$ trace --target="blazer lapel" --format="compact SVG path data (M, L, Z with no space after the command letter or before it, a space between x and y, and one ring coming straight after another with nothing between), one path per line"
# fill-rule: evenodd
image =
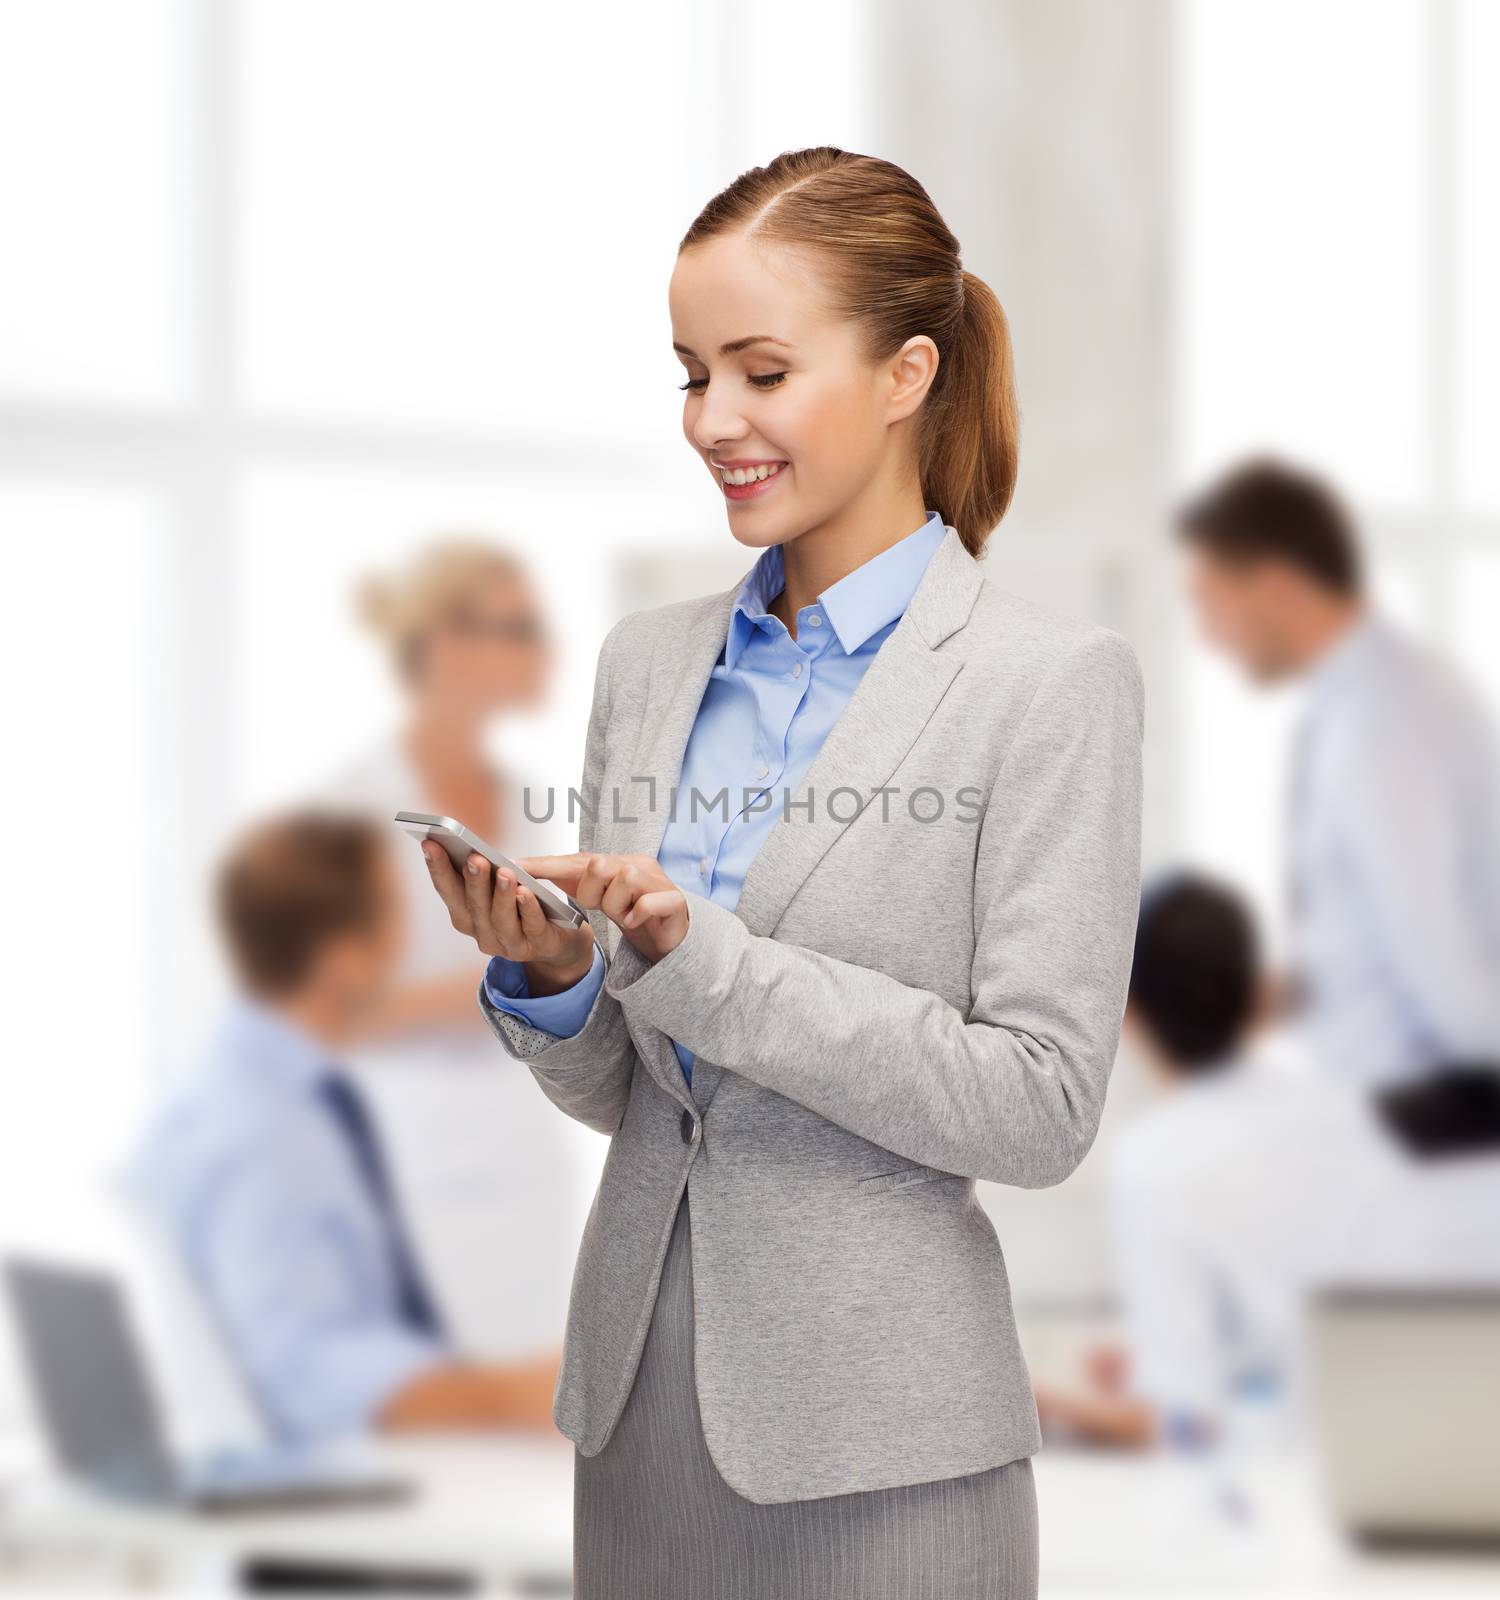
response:
M983 581L982 571L949 525L900 620L873 659L824 741L792 801L812 799L813 807L789 805L773 826L748 869L735 911L753 935L772 935L788 903L831 846L895 772L962 667L962 655L937 648L966 622ZM687 742L712 669L724 644L739 584L707 601L677 651L653 658L644 733L628 776L637 780L619 800L620 817L612 822L620 851L658 856L668 821L672 787L679 782ZM647 1066L673 1097L707 1107L723 1072L717 1063L695 1060L690 1092L669 1039L661 1033ZM846 788L853 791L828 804L830 791Z
M711 673L727 637L728 621L741 584L707 599L675 647L663 645L652 655L641 737L618 793L605 792L598 801L611 834L611 851L658 857L671 812L672 787L678 783L688 740ZM648 1070L667 1093L691 1109L696 1098L686 1081L669 1036L652 1028L651 1049L644 1054ZM608 933L616 949L624 936L612 922ZM695 1062L693 1072L696 1087L702 1063Z

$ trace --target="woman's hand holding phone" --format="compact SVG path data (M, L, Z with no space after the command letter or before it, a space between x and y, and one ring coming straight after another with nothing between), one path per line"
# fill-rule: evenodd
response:
M429 840L421 845L435 888L444 901L455 929L473 938L483 953L524 963L532 995L559 993L587 975L593 959L593 931L587 922L575 929L565 929L546 919L533 894L510 873L472 852L463 875L457 872L442 846ZM651 856L574 853L565 855L516 858L528 874L553 881L585 909L601 908L640 954L653 963L682 941L688 922L686 898Z
M591 966L594 938L588 922L569 930L547 919L533 894L506 869L497 867L475 851L468 856L465 873L459 874L442 845L430 840L421 845L433 884L447 907L454 929L473 938L482 953L524 963L531 994L539 996L561 992L584 977Z
M689 916L686 894L667 875L655 857L647 854L578 853L522 858L521 863L533 876L553 881L585 909L599 908L620 928L625 939L649 962L654 964L679 944L687 931Z

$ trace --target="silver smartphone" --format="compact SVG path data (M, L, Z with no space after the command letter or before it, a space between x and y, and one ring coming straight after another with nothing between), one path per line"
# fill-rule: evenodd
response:
M419 841L433 839L443 845L456 869L463 873L470 853L478 853L497 866L503 866L535 894L538 903L548 920L568 928L575 928L586 922L586 912L563 891L546 885L455 819L448 817L404 810L397 813L394 820L403 830Z

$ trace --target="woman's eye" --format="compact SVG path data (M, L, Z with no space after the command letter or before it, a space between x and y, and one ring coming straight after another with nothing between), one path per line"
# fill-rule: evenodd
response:
M788 374L784 371L778 373L751 377L749 381L759 387L766 389L778 387ZM701 392L708 382L706 378L690 379L678 387L682 390Z

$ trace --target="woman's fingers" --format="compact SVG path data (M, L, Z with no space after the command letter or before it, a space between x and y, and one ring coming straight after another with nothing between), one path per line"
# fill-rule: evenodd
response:
M517 863L534 877L549 880L569 894L584 908L598 907L613 878L628 864L641 864L648 860L645 856L590 852L516 858Z
M492 926L502 954L513 960L550 960L556 955L563 941L556 926L548 921L533 892L503 869L497 869L491 916Z
M499 953L495 944L490 903L491 864L476 852L471 852L466 860L463 882L464 898L472 932L482 951L492 954Z
M462 883L444 848L439 844L425 843L422 847L433 884L448 910L455 929L471 935L474 931L468 912Z
M623 926L635 928L650 918L668 916L683 909L684 898L680 889L671 889L650 891L639 896L624 917Z
M519 952L525 940L517 909L516 882L512 875L498 868L494 875L495 881L490 907L491 923L504 954L511 959L523 959Z
M552 941L548 933L551 927L534 894L523 886L517 886L513 898L517 911L520 934L532 949L543 952Z
M665 875L658 860L641 854L580 853L520 858L519 865L538 878L548 878L566 890L579 905L587 909L597 908L631 936L632 943L652 960L659 959L684 939L690 921L685 893ZM544 927L540 907L531 907L536 920L528 924L526 908L521 907L521 932L527 939L548 938L550 948L567 944L567 938L552 927Z
M554 959L568 942L561 929L548 921L533 892L518 883L513 874L495 867L476 853L469 854L462 873L455 869L442 846L423 844L423 851L433 883L448 909L455 929L474 938L483 953L523 961ZM596 858L586 855L575 858L529 857L539 863L560 860L591 862ZM593 893L597 902L600 885L607 885L607 877L596 877ZM601 863L614 858L598 857Z
M533 872L535 876L550 876L564 887L578 904L586 908L603 910L610 919L618 921L638 890L647 857L604 853L587 853L573 856L535 858L548 866L557 868L555 872Z
M519 865L534 876L549 879L567 891L578 904L587 909L598 908L620 927L637 927L644 918L669 914L674 909L681 909L680 892L666 879L657 861L641 854L579 853L519 858ZM631 916L632 905L648 894L668 895L672 900L652 899L646 910Z
M584 875L592 858L592 853L577 852L565 854L519 857L515 859L531 876L550 880L571 894Z
M632 901L640 891L641 870L636 864L620 864L606 882L600 906L609 919L624 927L622 920L630 908ZM611 858L614 862L619 863L624 858Z

